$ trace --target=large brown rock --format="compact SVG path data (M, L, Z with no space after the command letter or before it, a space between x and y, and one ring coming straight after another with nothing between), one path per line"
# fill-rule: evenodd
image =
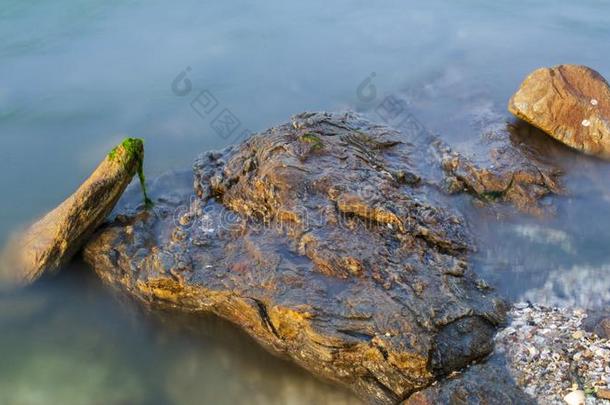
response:
M575 65L561 65L551 68L542 68L535 71L526 78L509 102L509 111L521 119L539 128L560 142L587 154L610 159L610 87L604 78L596 71L585 66Z
M82 246L96 229L108 216L136 173L141 170L144 150L142 140L129 138L111 152L101 163L92 174L75 192L56 208L47 214L41 219L10 239L0 258L0 274L4 280L17 284L27 284L39 278L44 272L53 273L69 262L72 257Z
M214 313L235 323L274 353L285 355L317 375L346 385L370 402L395 403L491 352L496 326L504 320L506 306L470 269L469 252L475 248L462 215L452 206L456 200L444 192L448 169L442 167L438 143L416 131L399 132L364 120L352 114L305 113L294 117L290 123L271 129L223 151L206 153L194 163L195 189L190 192L163 195L164 187L176 187L180 180L171 176L151 192L157 196L154 210L143 212L125 207L85 246L84 257L102 279L153 306L176 308L187 311ZM502 175L514 176L507 164ZM472 163L471 171L485 170Z

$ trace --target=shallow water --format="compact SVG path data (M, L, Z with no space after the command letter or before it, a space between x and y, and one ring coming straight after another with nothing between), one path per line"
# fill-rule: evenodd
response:
M150 176L189 166L197 152L236 142L245 131L256 131L284 121L296 111L355 109L383 121L378 106L390 94L407 100L410 111L429 129L465 150L484 132L497 130L512 120L506 110L507 100L527 73L537 67L562 63L586 63L610 79L610 4L602 1L469 1L387 1L380 5L362 1L310 2L217 2L183 1L179 5L158 1L72 1L52 2L5 0L0 4L0 174L0 243L10 230L52 208L75 189L108 150L127 134L145 138L147 151L146 170ZM82 265L56 279L46 280L19 294L0 295L0 403L30 404L41 403L297 403L350 401L344 392L318 382L299 369L268 355L232 327L213 319L200 320L200 332L187 331L173 316L155 320L114 299ZM598 307L610 304L610 259L607 254L610 238L610 172L606 164L561 149L552 158L565 162L570 195L556 200L557 216L543 220L518 215L503 221L479 217L475 224L484 241L475 261L477 271L507 296L553 303ZM221 111L230 112L240 125L231 134L213 129L213 120ZM214 111L205 114L202 106L205 100L217 101Z

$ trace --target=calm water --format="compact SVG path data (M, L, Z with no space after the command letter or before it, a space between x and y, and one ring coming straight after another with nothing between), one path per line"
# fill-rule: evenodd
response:
M390 93L405 98L420 122L465 149L470 140L511 120L504 106L526 73L539 66L566 63L588 64L610 79L610 3L603 1L502 1L387 1L377 5L370 1L248 2L183 1L178 5L160 1L65 1L0 0L0 190L0 243L11 229L49 210L75 189L110 148L126 135L144 137L147 150L146 170L150 176L189 166L197 152L235 142L242 132L262 130L300 111L353 109L375 116L375 107ZM238 403L348 403L351 399L345 392L316 381L302 371L268 355L231 326L210 318L181 322L174 315L153 317L138 312L137 306L118 301L77 263L74 269L19 293L0 296L0 404ZM476 225L489 242L476 257L477 270L508 296L569 305L600 306L609 305L610 174L606 164L563 151L556 158L565 161L572 193L556 203L559 213L552 219L515 218L504 222L482 219ZM231 135L214 130L214 119L222 110L240 124ZM358 86L369 77L378 93L363 98ZM216 108L207 115L200 106L212 99ZM183 325L197 325L195 332Z

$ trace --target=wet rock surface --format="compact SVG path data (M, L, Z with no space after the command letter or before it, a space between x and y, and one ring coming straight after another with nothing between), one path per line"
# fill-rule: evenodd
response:
M560 65L555 67L538 69L529 75L509 102L509 110L518 117L541 129L551 136L569 146L587 154L610 159L610 87L604 78L596 71L585 66L575 65Z
M610 310L592 310L588 311L587 318L583 322L583 327L586 331L591 332L597 335L598 337L606 339L610 339Z
M439 147L441 154L441 164L447 176L445 183L449 192L466 192L474 196L484 204L491 202L505 202L515 206L518 210L534 215L541 216L549 213L549 208L540 203L545 197L564 193L559 180L562 175L562 170L545 157L545 153L539 150L539 146L535 141L523 142L523 128L518 126L509 126L507 131L490 132L481 139L475 150L486 150L487 153L469 156L453 151L442 143ZM511 141L507 143L507 136Z
M502 360L495 358L481 364L475 364L460 372L455 372L444 380L440 381L425 389L416 393L403 403L403 405L427 405L448 404L455 405L459 404L480 405L487 404L510 405L528 405L537 403L534 399L530 397L514 384L512 376L508 373Z
M506 201L522 209L521 201L533 201L554 191L558 172L541 166L522 149L505 138L496 162L503 164L497 178L514 178L506 183L487 180L487 168L479 162L459 163L461 158L431 136L416 129L400 132L364 120L353 114L304 113L294 117L290 123L268 130L224 151L204 154L194 164L195 188L177 190L179 181L170 175L150 190L157 203L149 212L124 207L88 244L83 255L101 278L152 305L201 312L212 312L240 326L269 350L286 356L317 375L347 385L369 402L396 403L492 352L495 329L505 318L505 304L470 269L469 254L475 247L463 216L455 208L446 184L455 180L464 185L449 191L471 194L479 201ZM519 192L481 199L484 190L509 189L519 183ZM520 161L510 163L518 155L532 164L524 168ZM536 173L530 177L515 174L524 170Z

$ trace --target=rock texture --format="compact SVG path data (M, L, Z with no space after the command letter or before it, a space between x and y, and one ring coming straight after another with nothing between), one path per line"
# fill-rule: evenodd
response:
M495 327L505 319L505 304L493 294L485 282L476 278L469 266L469 252L475 248L462 215L452 206L456 200L445 193L448 174L441 164L443 153L439 142L420 132L399 132L364 120L352 114L304 113L294 117L291 122L256 135L238 146L202 155L194 165L195 185L193 194L166 196L158 193L154 210L146 212L124 208L85 248L84 257L101 278L152 305L199 312L212 312L237 324L271 351L288 356L315 374L348 386L371 403L396 403L491 352ZM470 167L475 179L480 168L473 163ZM522 154L516 146L506 146L516 154ZM507 164L504 174L515 176ZM461 190L472 194L473 186Z
M526 78L509 102L509 111L521 119L539 128L560 142L587 154L610 159L610 87L604 78L597 72L585 66L573 65L561 65L551 68L542 68L535 71Z
M586 318L583 322L583 327L586 331L591 332L595 334L599 337L605 339L610 339L610 310L589 310Z
M136 173L141 168L144 150L142 141L130 138L117 147L102 162L88 179L81 185L77 191L51 212L19 234L12 238L3 252L0 267L0 275L9 281L19 284L29 283L37 279L45 272L53 273L67 263L108 216Z
M424 390L417 392L401 405L436 405L440 404L455 405L467 404L472 405L532 405L537 402L516 386L512 378L501 361L495 359L486 363L473 365L462 372L457 372L446 379Z
M504 131L497 134L492 133L485 136L475 150L487 152L467 156L452 150L446 145L439 142L437 148L440 153L441 164L446 176L444 181L448 192L453 193L466 192L476 197L481 203L502 202L509 203L521 211L538 216L545 215L548 210L539 203L544 197L563 194L563 190L559 180L562 175L562 170L544 158L544 151L539 151L535 142L525 143L519 127L509 127L509 131Z

